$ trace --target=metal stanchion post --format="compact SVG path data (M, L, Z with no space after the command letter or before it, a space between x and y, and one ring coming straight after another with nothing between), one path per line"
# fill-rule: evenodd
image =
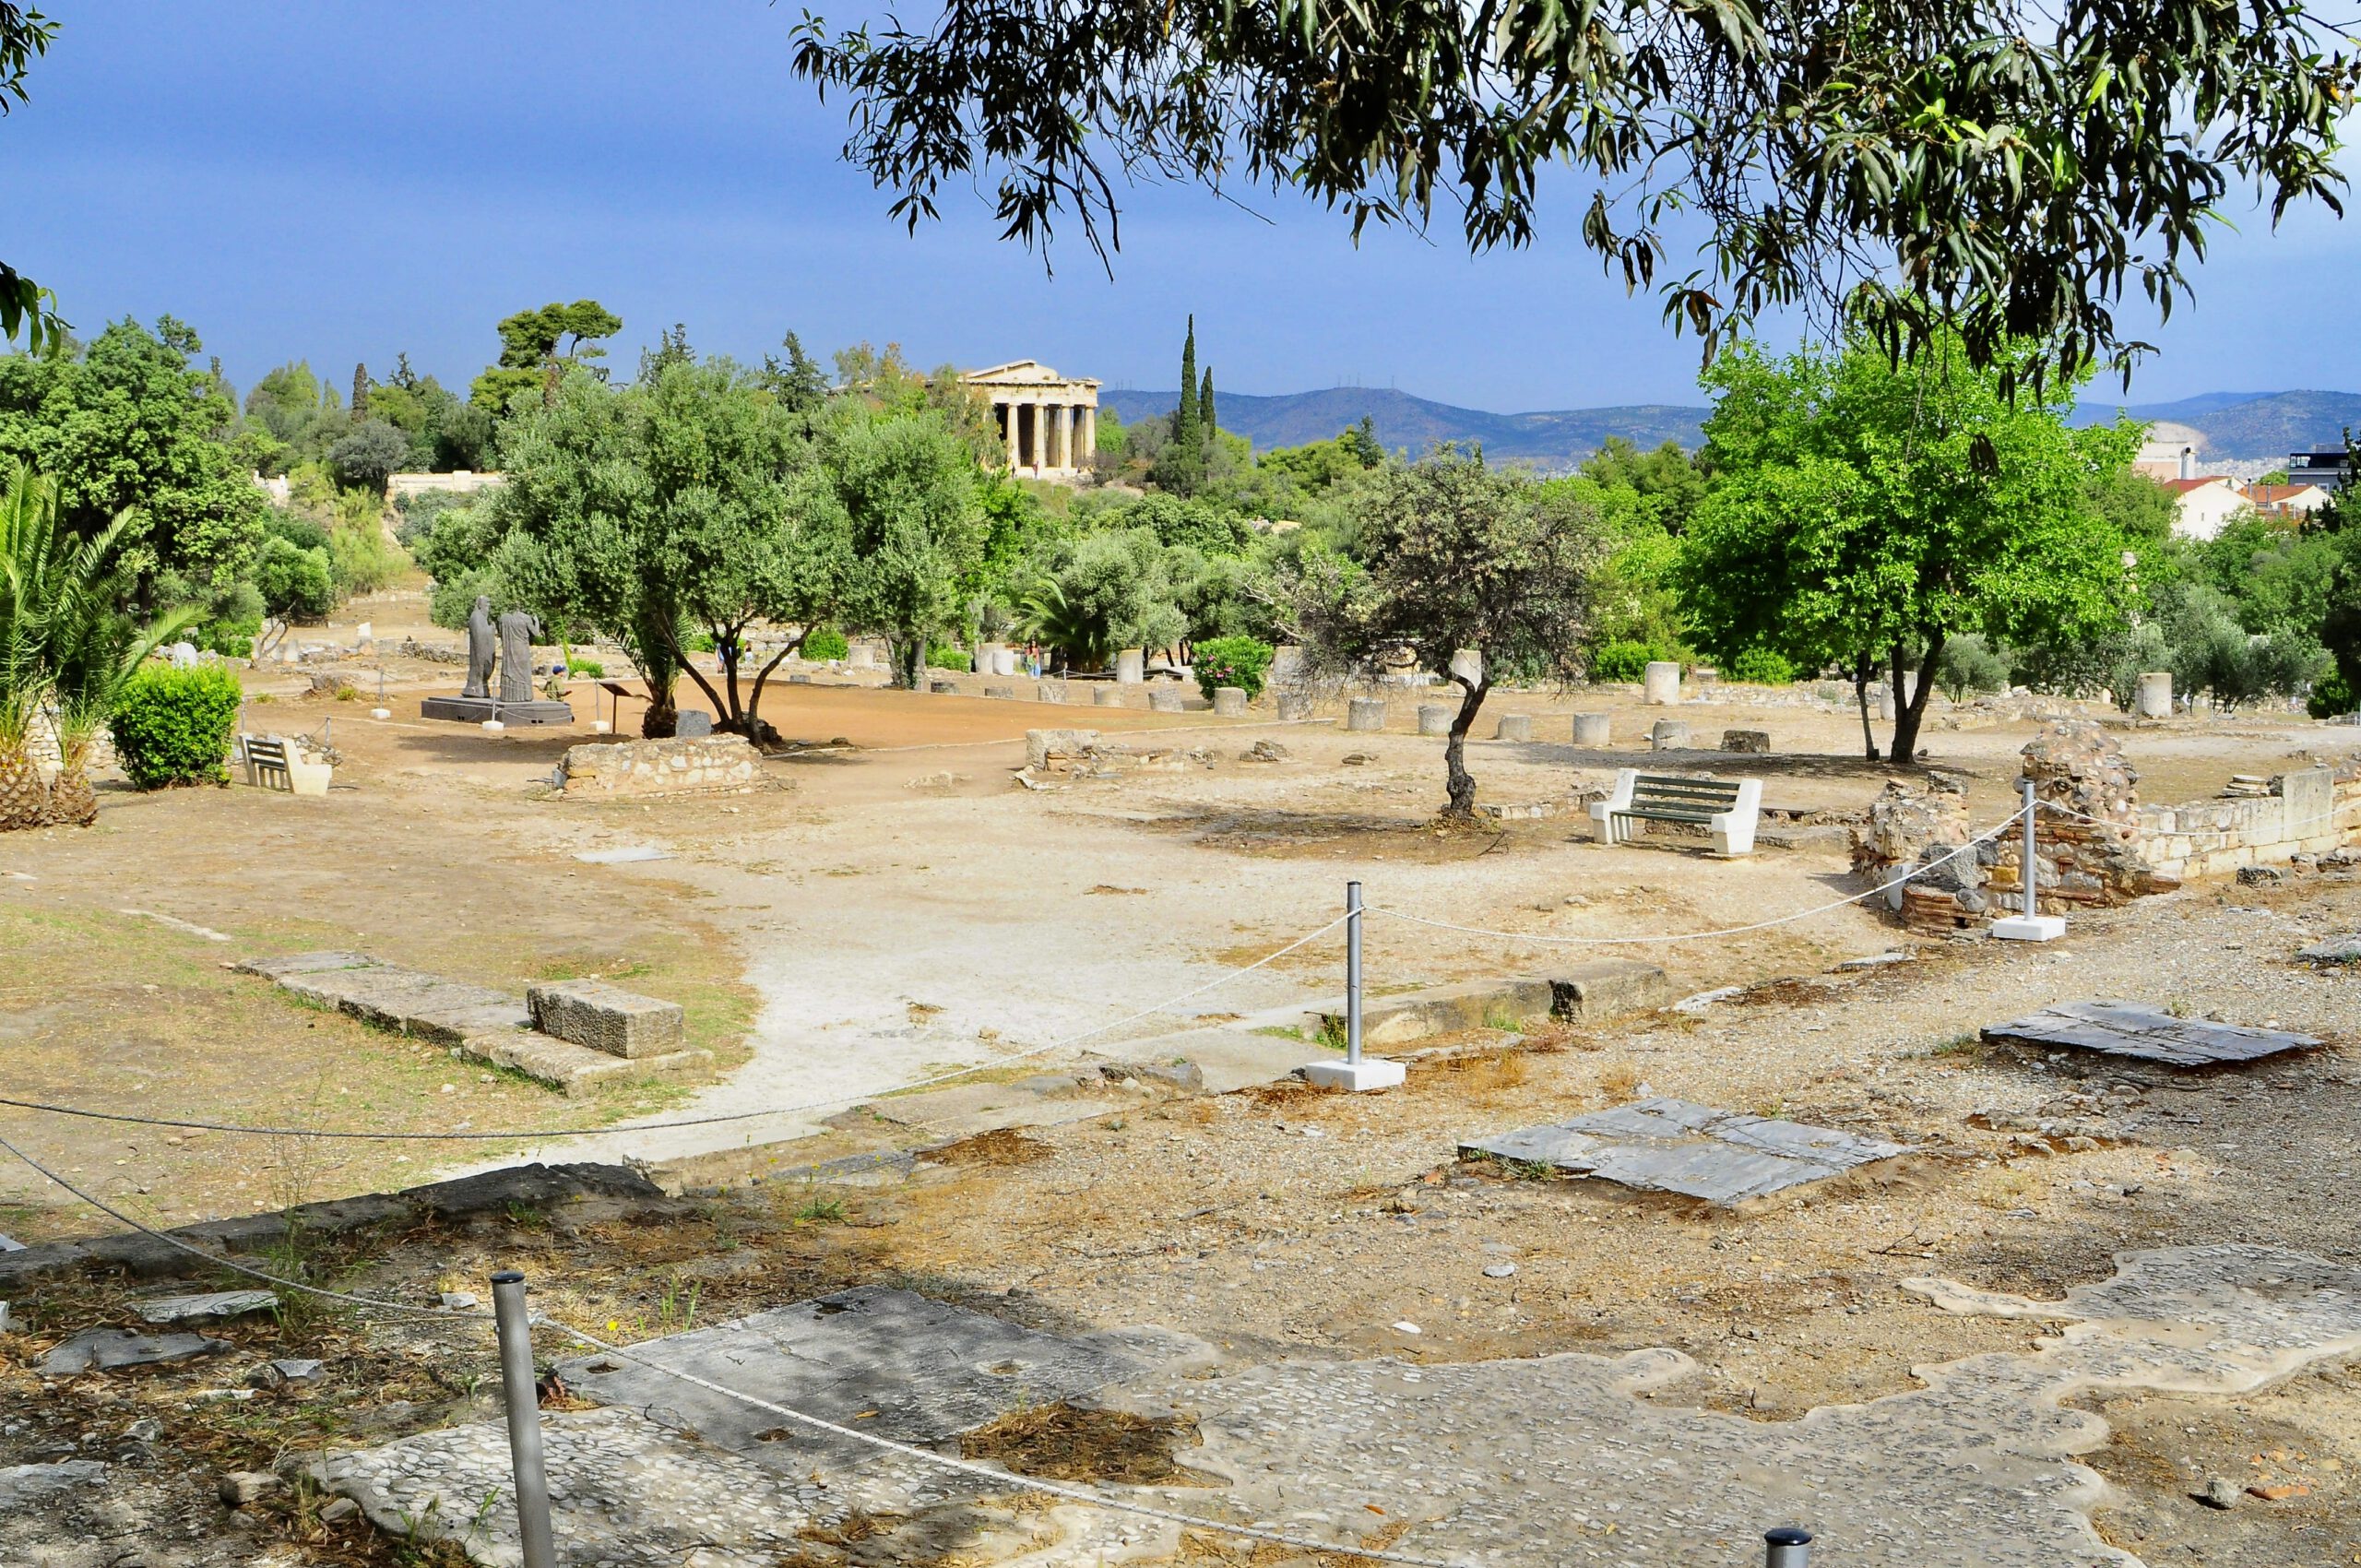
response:
M1809 1568L1809 1547L1813 1538L1808 1530L1795 1526L1780 1526L1765 1532L1765 1568Z
M1356 1067L1361 1063L1361 1048L1363 896L1361 883L1355 879L1347 884L1347 1063Z
M556 1568L525 1281L519 1271L504 1270L490 1277L492 1289L524 1568Z
M2000 939L2045 942L2062 936L2066 930L2063 917L2040 915L2037 911L2037 854L2035 826L2036 803L2033 778L2022 779L2022 811L2021 911L2015 916L1993 921L1991 935Z
M1406 1081L1406 1070L1399 1062L1362 1056L1363 944L1364 902L1361 884L1356 879L1347 885L1346 1059L1341 1063L1331 1060L1311 1063L1300 1070L1303 1077L1314 1085L1353 1091L1373 1090L1400 1086Z

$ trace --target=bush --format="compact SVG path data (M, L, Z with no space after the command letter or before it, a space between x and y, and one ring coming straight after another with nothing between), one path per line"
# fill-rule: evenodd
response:
M151 664L134 673L118 697L111 719L118 762L135 788L148 790L187 784L228 782L227 757L243 692L231 671L215 664L178 670Z
M842 632L834 628L821 627L809 633L802 643L801 654L804 659L816 661L838 660L848 657L849 649L848 640Z
M1731 659L1724 672L1731 681L1746 683L1774 685L1791 685L1797 677L1797 671L1792 661L1774 650L1758 647L1751 647L1742 650Z
M1261 695L1275 650L1270 645L1248 636L1224 636L1199 643L1194 647L1194 676L1204 695L1210 702L1216 688L1228 686L1242 689L1250 702Z
M604 678L605 672L603 665L600 661L569 656L567 662L567 672L571 675L590 679Z
M2332 672L2325 675L2314 684L2307 698L2307 712L2314 719L2331 719L2353 712L2361 705L2342 674Z
M1964 635L1946 640L1932 674L1936 686L1953 703L1963 702L1970 694L1990 694L2008 689L2011 671L2009 660L1975 635Z
M933 645L929 647L925 663L931 668L965 672L971 670L973 659L969 650L959 647L944 645Z
M1596 682L1639 682L1644 678L1646 664L1656 661L1680 661L1678 651L1655 643L1618 640L1601 646L1593 656L1589 677Z
M301 548L282 534L274 532L257 554L253 573L254 582L268 613L290 621L316 622L325 618L335 607L337 598L332 563L326 548Z

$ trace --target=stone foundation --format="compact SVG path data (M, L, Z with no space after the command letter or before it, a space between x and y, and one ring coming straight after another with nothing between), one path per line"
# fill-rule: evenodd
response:
M598 798L751 790L760 779L760 755L742 736L721 735L687 739L678 738L578 745L569 748L560 769L560 785L568 796Z
M2137 813L2146 858L2158 873L2179 879L2233 874L2248 866L2288 863L2299 856L2326 854L2361 842L2361 766L2350 765L2337 770L2320 767L2287 773L2271 779L2269 795L2253 799L2204 801L2174 806L2142 807Z

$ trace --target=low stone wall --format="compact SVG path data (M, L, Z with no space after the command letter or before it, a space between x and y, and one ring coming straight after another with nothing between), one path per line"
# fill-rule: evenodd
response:
M2361 766L2337 770L2320 767L2288 773L2272 780L2272 795L2256 799L2203 801L2177 805L2138 808L2143 856L2158 873L2177 879L2233 874L2243 866L2288 863L2300 856L2326 854L2361 842Z
M577 745L568 749L560 770L560 785L568 796L599 798L751 790L760 779L760 755L747 740L735 734L682 739L677 738Z

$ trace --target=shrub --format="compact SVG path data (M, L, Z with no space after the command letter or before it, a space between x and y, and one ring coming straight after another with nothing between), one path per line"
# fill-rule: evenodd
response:
M944 645L933 645L929 647L926 661L930 668L959 671L971 671L973 661L971 652L965 647Z
M848 640L841 631L827 626L809 632L802 645L801 653L806 659L823 661L842 659L848 657L849 649Z
M605 671L601 661L568 656L567 664L567 672L572 675L591 679L604 678Z
M2356 695L2340 673L2331 672L2321 677L2312 687L2307 698L2307 710L2310 717L2317 719L2335 718L2355 711L2357 706Z
M274 532L257 554L253 572L254 583L268 613L291 621L316 622L326 617L336 606L336 589L332 564L326 549L300 547L282 534Z
M1589 678L1600 682L1638 682L1644 678L1646 664L1656 661L1679 661L1679 652L1658 644L1618 639L1601 646L1593 656Z
M1963 702L1970 694L1991 694L2008 689L2011 669L2009 660L1985 642L1982 637L1970 634L1952 637L1945 642L1933 671L1934 683L1953 703Z
M1272 646L1254 638L1241 636L1214 638L1197 644L1194 648L1194 676L1203 693L1210 702L1216 688L1227 686L1242 689L1251 702L1261 695L1275 651Z
M1793 683L1797 677L1797 668L1788 659L1774 650L1759 647L1752 647L1740 650L1729 662L1725 672L1732 681L1751 684L1785 685Z
M123 688L113 711L112 725L119 764L133 785L143 790L186 784L228 782L226 760L243 695L239 681L228 669L215 664L178 670L151 664L136 672Z

